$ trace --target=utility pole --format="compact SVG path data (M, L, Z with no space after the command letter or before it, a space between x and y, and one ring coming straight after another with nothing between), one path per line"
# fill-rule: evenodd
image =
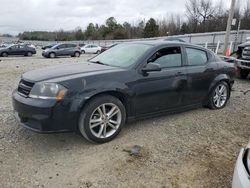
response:
M232 21L234 14L234 9L236 0L231 0L231 4L230 8L229 15L227 23L226 33L225 37L224 48L224 54L225 56L227 51L228 45L230 34Z

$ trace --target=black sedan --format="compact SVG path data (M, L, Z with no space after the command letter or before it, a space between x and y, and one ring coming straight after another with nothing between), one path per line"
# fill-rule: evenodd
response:
M14 44L16 45L7 46L9 47L0 48L0 56L5 57L6 57L10 55L15 55L32 56L34 54L36 54L36 52L35 48L33 48L28 45L24 44Z
M233 65L224 62L212 52L201 47L185 43L175 42L163 42L146 42L126 43L118 45L86 62L72 64L59 65L29 72L23 74L18 87L13 93L13 104L16 117L19 123L25 127L38 132L45 133L72 131L81 133L87 140L98 143L102 143L110 141L119 133L126 122L140 118L151 117L158 114L175 112L195 108L200 106L204 106L214 109L220 109L224 107L229 99L232 86L234 82L233 78L235 71Z

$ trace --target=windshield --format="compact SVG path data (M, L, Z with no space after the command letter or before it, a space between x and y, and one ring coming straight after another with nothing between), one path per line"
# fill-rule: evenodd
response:
M50 48L55 49L60 45L60 44L55 44L57 45L54 45Z
M123 67L123 68L128 67L132 65L138 61L141 56L151 47L150 45L142 44L120 44L106 51L90 60L90 62L95 62L103 64L112 66Z

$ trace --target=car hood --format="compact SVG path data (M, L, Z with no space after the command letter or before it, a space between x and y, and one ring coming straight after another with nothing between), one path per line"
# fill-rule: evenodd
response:
M250 46L250 41L247 41L247 42L240 44L238 47L242 48L248 46Z
M27 72L22 75L22 79L32 82L36 82L54 79L74 75L81 74L81 76L84 76L84 74L96 74L104 72L112 72L116 70L120 70L119 68L103 65L92 63L86 62L83 62L79 63L75 63L67 64L52 66Z

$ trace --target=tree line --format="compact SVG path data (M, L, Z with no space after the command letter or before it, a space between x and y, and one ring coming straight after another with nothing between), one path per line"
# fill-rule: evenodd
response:
M131 24L127 22L122 23L118 23L116 19L113 17L108 18L105 22L105 24L99 25L100 24L89 23L85 30L79 27L72 31L67 31L61 30L52 32L42 31L21 32L18 36L21 40L41 40L48 41L46 40L55 41L86 40L109 40L124 39L145 38L183 34L203 32L225 31L229 12L225 7L222 0L215 2L211 0L187 0L185 6L185 17L177 14L171 14L160 20L152 18L148 20L138 20ZM235 9L234 17L237 21L231 29L237 29L239 21L241 21L241 25L240 29L250 29L250 2L247 3L241 11L240 7L240 0Z

